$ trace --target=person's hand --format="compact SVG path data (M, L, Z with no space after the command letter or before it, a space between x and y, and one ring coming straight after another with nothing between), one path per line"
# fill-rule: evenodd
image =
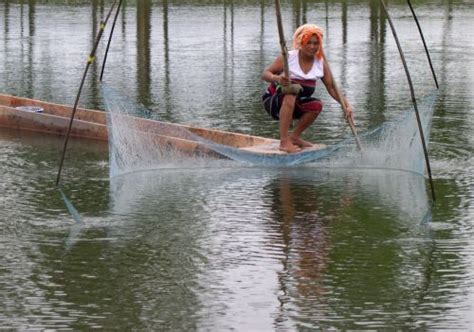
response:
M287 76L283 75L276 75L277 81L280 85L285 86L287 86L291 84L291 82L289 78Z

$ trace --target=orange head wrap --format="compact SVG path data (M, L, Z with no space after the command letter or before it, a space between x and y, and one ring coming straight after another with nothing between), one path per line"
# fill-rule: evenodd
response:
M318 39L319 47L316 53L316 58L321 59L323 56L323 50L322 46L323 36L323 30L316 25L312 24L305 24L297 28L293 36L293 41L292 45L293 49L298 49L304 46L308 43L312 36L314 36Z

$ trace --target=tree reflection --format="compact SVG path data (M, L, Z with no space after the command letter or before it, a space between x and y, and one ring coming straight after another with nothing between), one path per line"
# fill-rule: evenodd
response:
M347 312L357 312L349 308L364 308L368 317L372 316L369 303L380 303L381 292L397 306L404 307L406 303L401 293L413 291L426 282L424 268L405 252L407 246L396 241L423 231L420 226L429 209L423 177L408 173L396 174L362 172L358 173L347 173L335 171L319 172L300 170L284 172L267 187L271 198L272 220L275 224L269 231L278 233L281 240L281 259L282 268L278 275L280 287L280 302L279 315L275 321L276 326L292 317L309 324L315 324L334 316L347 318ZM278 248L280 241L273 239L267 244L272 248ZM417 278L399 272L399 271L417 271ZM370 211L375 207L380 207L382 212Z
M234 0L224 0L223 27L223 40L224 66L223 70L224 78L223 76L224 88L224 93L228 98L228 103L233 104L234 98L234 71L235 67L234 40ZM230 51L229 48L228 44L230 44ZM229 13L229 19L228 16L228 11Z
M151 4L150 0L137 1L137 77L138 101L147 107L151 104L150 92L151 80L150 51L151 19Z
M28 76L26 84L28 93L29 95L34 96L34 65L33 56L34 52L35 18L36 0L29 0L28 5L29 3L28 10L28 27L29 31L28 48L28 71L27 69Z
M375 126L384 122L385 118L384 114L385 110L385 56L384 52L385 46L386 24L385 15L380 5L379 0L371 0L369 4L370 16L370 44L367 56L370 62L367 73L368 79L367 83L366 104L365 108L369 110L368 114L369 118L369 126Z
M169 11L168 4L168 0L163 0L163 26L164 60L165 71L164 84L164 89L165 109L167 114L172 114L171 103L170 77L170 68L169 45L169 21L168 17Z

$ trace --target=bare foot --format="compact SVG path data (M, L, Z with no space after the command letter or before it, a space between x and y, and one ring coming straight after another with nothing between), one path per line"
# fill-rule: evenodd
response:
M283 140L280 144L279 150L282 151L289 153L293 153L301 151L301 148L296 145L295 145L289 141L283 142Z
M313 145L313 144L307 141L303 140L300 138L299 137L297 138L292 137L291 139L293 144L294 144L302 148L312 147Z

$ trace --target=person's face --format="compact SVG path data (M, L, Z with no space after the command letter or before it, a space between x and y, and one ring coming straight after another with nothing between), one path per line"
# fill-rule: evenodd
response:
M302 49L306 54L314 56L318 50L320 46L319 42L316 36L312 36L308 42L304 45Z

